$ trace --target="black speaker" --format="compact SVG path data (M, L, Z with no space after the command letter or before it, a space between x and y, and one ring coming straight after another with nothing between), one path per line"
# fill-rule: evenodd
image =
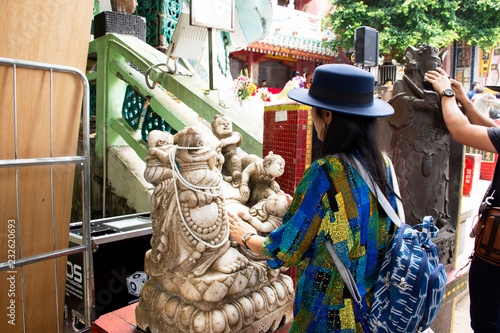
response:
M369 27L364 26L358 28L355 30L354 45L355 50L354 59L354 63L357 64L367 66L378 66L379 40L379 35L378 31L374 29Z

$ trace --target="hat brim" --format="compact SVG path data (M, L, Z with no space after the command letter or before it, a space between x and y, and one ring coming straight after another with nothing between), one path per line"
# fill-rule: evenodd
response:
M309 94L309 89L301 89L297 88L289 91L287 95L291 99L304 104L311 106L329 110L336 112L356 115L366 117L384 117L394 114L394 110L392 106L385 101L375 98L373 102L370 103L360 104L337 102L333 100L322 98Z
M490 89L497 92L500 92L500 86L486 86L486 88Z

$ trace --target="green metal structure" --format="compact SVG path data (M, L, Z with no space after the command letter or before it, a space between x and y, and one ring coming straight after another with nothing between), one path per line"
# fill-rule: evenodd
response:
M217 93L213 92L207 93L208 84L194 76L183 74L170 74L160 70L162 65L152 69L148 75L151 80L158 83L154 89L148 88L144 74L150 67L167 61L166 55L135 37L115 34L108 34L92 41L89 46L89 59L96 59L96 70L87 74L88 81L95 84L96 154L101 158L109 145L129 145L144 160L147 154L147 134L154 129L166 130L174 133L187 126L196 126L208 133L212 132L199 118L211 122L215 115L229 111L220 105ZM245 130L245 121L233 119L233 130L240 132L243 137L242 150L262 157L262 142ZM230 110L238 114L240 106L235 105Z

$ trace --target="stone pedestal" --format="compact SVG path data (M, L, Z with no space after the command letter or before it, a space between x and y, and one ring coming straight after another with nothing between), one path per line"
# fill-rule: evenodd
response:
M178 294L166 291L162 286L151 279L143 286L142 297L136 309L136 316L137 324L140 329L154 333L167 332L211 332L215 333L228 332L261 332L274 331L293 319L293 284L290 277L280 274L277 279L256 290L243 292L219 303L189 302L181 295L183 291ZM216 283L211 286L199 285L195 289L206 289L205 293L214 287ZM233 282L232 287L235 281L231 276L225 282ZM184 287L184 291L190 287Z

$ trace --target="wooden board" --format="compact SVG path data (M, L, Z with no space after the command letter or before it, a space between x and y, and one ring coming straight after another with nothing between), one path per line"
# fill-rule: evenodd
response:
M52 79L49 72L32 69L16 68L15 81L17 120L14 119L14 72L12 67L0 66L0 159L12 159L16 158L36 158L57 156L72 156L76 154L83 87L79 78L70 74L53 72ZM0 169L0 262L6 262L13 254L16 258L36 255L68 247L69 229L74 169L74 165L25 167L16 169ZM4 13L0 22L0 57L71 66L84 72L86 63L93 6L93 1L51 0L45 1L26 0L5 2L2 8ZM0 272L0 332L57 332L58 319L61 326L63 316L66 258L27 265L23 268ZM51 108L53 133L51 137Z

